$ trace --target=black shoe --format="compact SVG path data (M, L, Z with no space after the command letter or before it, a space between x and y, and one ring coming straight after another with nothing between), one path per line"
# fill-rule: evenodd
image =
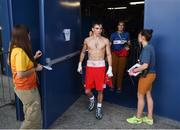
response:
M94 109L95 105L95 99L91 100L89 100L89 103L88 110L91 111Z
M112 88L108 89L112 92L114 91L114 88Z
M101 120L103 116L102 109L102 107L97 107L96 112L96 119Z
M117 89L116 92L116 93L121 94L122 92L122 90L121 89Z

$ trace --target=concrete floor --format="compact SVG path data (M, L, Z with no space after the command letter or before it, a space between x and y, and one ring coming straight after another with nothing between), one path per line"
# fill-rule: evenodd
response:
M136 110L124 107L117 105L104 102L103 107L104 116L102 120L96 120L95 117L95 111L89 112L87 109L87 100L85 96L82 96L82 97L78 99L78 101L73 104L60 118L56 120L56 122L49 128L60 129L118 129L148 129L175 129L179 128L180 130L180 122L178 122L168 119L157 116L155 116L155 122L153 126L145 125L147 124L133 125L129 124L126 122L126 118L127 118L134 115Z
M15 98L13 87L12 79L10 77L3 75L0 74L0 107L1 107L7 104L14 102Z
M178 122L168 119L157 116L155 116L155 123L153 126L149 126L145 124L135 125L131 125L126 122L126 118L133 115L135 113L135 109L132 109L105 102L104 103L103 105L104 117L102 120L96 120L95 117L95 111L89 112L88 113L87 106L87 100L85 96L81 96L61 117L55 121L53 125L49 128L54 129L115 129L119 128L119 129L123 128L124 129L148 129L146 128L153 129L180 129L180 122ZM20 126L20 122L16 121L15 108L14 106L5 106L7 107L0 108L0 129L18 129Z
M1 108L0 109L0 129L16 129L20 128L20 123L22 122L16 121L16 111L15 106L9 105Z

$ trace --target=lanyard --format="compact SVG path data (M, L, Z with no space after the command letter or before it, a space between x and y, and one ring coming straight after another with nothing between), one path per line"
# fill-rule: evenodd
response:
M119 32L117 32L120 39L121 40L123 40Z

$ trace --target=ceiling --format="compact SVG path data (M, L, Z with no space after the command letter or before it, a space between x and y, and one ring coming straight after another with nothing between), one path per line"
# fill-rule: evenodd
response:
M145 1L143 0L81 0L82 2L82 6L86 6L86 7L90 6L101 7L112 7L121 6L119 5L124 6L131 6L129 4L130 2Z
M117 22L120 20L124 20L127 24L126 23L126 27L128 30L133 32L134 30L138 32L143 26L144 18L144 4L138 5L131 5L128 3L132 2L143 1L145 0L81 0L81 12L82 18L84 18L86 23L87 22L88 22L87 18L89 18L93 20L98 20L103 21L104 25L107 29L107 30L111 32L111 29L116 29ZM106 8L112 8L115 7L127 7L127 9L119 10L109 10ZM136 33L131 33L134 34ZM137 37L136 35L135 37Z
M143 11L144 9L144 4L138 5L134 6L136 5L131 5L128 3L133 2L142 1L144 0L81 0L82 15L86 16L89 15L97 15L116 13L121 13L125 12L126 14L139 13ZM124 7L124 6L128 8L125 10L107 10L107 8L120 7Z

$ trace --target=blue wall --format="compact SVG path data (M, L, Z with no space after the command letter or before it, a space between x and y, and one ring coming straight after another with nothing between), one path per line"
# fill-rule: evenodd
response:
M38 50L40 46L39 31L39 2L36 0L25 0L27 1L21 0L9 0L9 10L13 12L11 12L12 21L12 25L21 24L27 25L30 30L30 32L31 38L32 48L34 52ZM18 98L16 99L17 115L17 119L19 120L23 120L23 113L22 104Z
M19 24L24 24L28 26L30 30L31 38L32 45L34 52L38 50L40 46L39 31L39 4L38 0L11 0L12 2L12 11L13 23L14 25Z
M66 1L67 6L63 4L64 0L40 0L40 21L41 27L40 31L41 41L41 50L43 50L43 58L41 63L45 64L46 58L56 59L71 53L78 51L81 47L81 33L80 29L81 25L80 9L80 5L75 7L68 6L67 2L68 3L73 4L73 0ZM42 73L42 78L41 82L42 88L43 113L44 117L44 128L46 128L50 125L65 111L71 106L80 95L80 75L76 72L79 56L79 55L75 56L70 59L53 65L53 70L51 71L44 70ZM64 29L71 29L70 41L65 41L65 36L63 32ZM76 4L79 0L74 1L76 2Z
M4 62L3 62L5 69L5 74L10 75L11 75L9 66L7 64L8 52L10 37L10 33L12 32L10 32L12 25L12 19L11 15L12 16L10 7L11 1L9 0L3 1L5 0L0 0L0 25L2 28L2 42L3 52L3 56Z
M31 38L33 49L34 51L38 49L39 49L39 15L38 1L36 0L25 0L27 1L21 0L0 0L0 26L2 26L2 36L4 52L7 52L9 47L10 35L12 26L18 24L23 24L27 25L30 29L31 34Z
M3 28L2 32L3 36L3 45L6 51L7 51L10 38L10 31L12 24L17 24L22 23L28 25L30 28L33 47L34 51L40 48L44 54L40 62L44 64L47 57L54 59L76 51L81 48L81 34L80 27L81 29L80 7L70 7L62 6L61 0L12 0L0 0L0 24ZM152 41L155 47L157 56L157 79L154 85L153 90L155 113L167 117L178 120L180 120L180 104L177 102L180 101L180 96L178 96L180 89L179 85L180 83L180 69L177 68L180 66L180 61L178 57L180 54L180 36L179 38L180 30L180 25L178 21L180 21L180 7L179 9L180 1L178 0L146 0L145 9L145 28L150 28L154 29L154 35ZM53 65L53 71L44 70L42 73L41 82L43 105L44 128L46 128L70 106L80 95L80 77L76 72L78 60L78 56L72 57L72 59ZM121 95L109 92L107 89L105 95L105 100L122 105L130 107L136 107L136 88L131 84L131 80L128 78L124 80L130 84L124 84L124 89ZM67 42L64 40L64 36L62 32L66 28L71 28L71 40ZM22 115L21 111L19 111L18 115ZM73 0L69 0L69 2L73 2Z
M38 49L40 49L43 51L43 55L40 61L41 64L45 64L46 57L50 57L52 59L58 58L71 53L78 51L81 47L81 36L80 27L81 23L80 10L80 6L74 7L63 6L62 1L58 0L50 0L52 1L44 0L0 0L0 24L3 28L2 33L3 46L6 52L8 51L10 36L11 27L16 24L25 24L30 28L32 45L34 52ZM72 103L80 96L80 75L76 71L79 57L78 55L59 64L53 65L53 71L49 71L45 70L41 73L41 86L40 88L42 96L43 122L44 128L49 127L63 112L67 110ZM22 103L17 99L16 101L17 105L17 120L23 120ZM71 40L66 42L64 39L63 29L67 29L65 28L71 29ZM74 2L72 1L68 1L69 3Z
M174 119L180 121L180 95L179 97L180 91L180 57L179 59L180 53L180 0L146 0L145 9L145 28L150 28L154 29L154 33L153 37L152 42L154 45L156 50L157 72L157 78L153 87L154 107L155 105L154 111L159 115L160 115Z
M0 25L2 28L2 40L4 51L6 52L8 51L8 47L10 38L10 33L11 23L12 25L10 18L11 12L9 10L9 3L8 1L10 0L3 1L5 0L0 0Z

